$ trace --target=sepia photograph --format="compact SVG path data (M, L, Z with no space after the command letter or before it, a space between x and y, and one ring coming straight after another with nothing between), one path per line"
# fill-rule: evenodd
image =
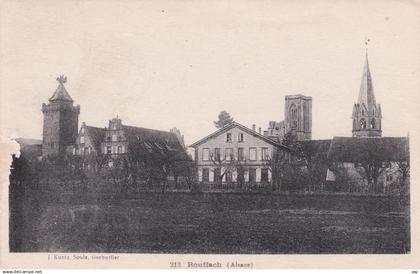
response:
M418 138L420 46L420 3L413 1L214 1L38 1L8 1L1 1L0 38L2 160L8 161L2 173L2 227L5 252L11 256L19 254L48 254L48 260L69 261L80 253L81 259L117 261L123 254L224 255L391 255L411 256L416 248L413 244L414 230L412 167ZM219 262L190 262L186 265L176 261L164 263L163 267L219 268ZM255 268L251 259L244 263L232 263L231 268Z

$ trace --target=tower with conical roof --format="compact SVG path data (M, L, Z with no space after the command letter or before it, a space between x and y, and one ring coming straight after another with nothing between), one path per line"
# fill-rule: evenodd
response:
M67 146L74 144L78 133L78 118L80 111L80 105L74 106L73 101L66 89L64 85L68 79L64 76L61 76L56 79L60 83L47 104L42 104L42 110L44 118L43 121L43 130L42 153L43 157L51 155L59 156L64 154Z
M368 56L366 51L365 64L358 98L357 103L354 104L352 117L353 123L352 132L353 137L380 137L382 133L382 125L381 121L382 117L381 112L381 105L376 103L368 60Z

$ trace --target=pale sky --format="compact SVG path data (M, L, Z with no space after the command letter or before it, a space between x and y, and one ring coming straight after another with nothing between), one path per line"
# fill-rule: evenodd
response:
M353 104L358 95L365 55L364 37L370 38L369 60L376 100L383 108L383 136L406 136L420 117L418 107L420 56L420 6L410 1L156 1L70 1L2 1L0 18L1 86L1 135L9 137L42 138L42 121L41 104L47 102L57 86L56 77L62 73L68 77L66 88L80 109L79 126L84 121L89 125L103 127L117 115L128 125L167 130L175 126L184 134L186 143L190 144L215 130L213 122L221 110L226 110L240 123L249 127L254 123L264 129L270 120L284 120L284 96L298 93L313 97L313 139L324 139L336 136L351 136L351 117Z

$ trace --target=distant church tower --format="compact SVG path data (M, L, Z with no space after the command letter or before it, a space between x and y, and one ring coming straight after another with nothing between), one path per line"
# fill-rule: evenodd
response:
M63 85L67 80L66 76L61 76L56 79L60 83L47 104L42 104L42 111L44 116L43 127L42 156L55 155L63 155L67 146L74 144L78 133L78 116L80 112L80 105L73 106L73 101Z
M312 134L312 97L308 96L304 96L299 94L300 95L289 95L285 97L285 113L286 131L296 135L298 140L311 140Z
M381 112L381 108L380 104L376 104L373 88L371 75L369 67L368 57L366 52L366 57L362 79L357 103L354 104L352 117L353 123L352 129L353 137L380 137L382 133L381 126L381 121L382 117Z

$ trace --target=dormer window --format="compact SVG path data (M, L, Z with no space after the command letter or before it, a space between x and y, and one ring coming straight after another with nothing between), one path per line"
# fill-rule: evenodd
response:
M83 144L85 143L85 139L84 136L81 136L80 139L80 143Z

